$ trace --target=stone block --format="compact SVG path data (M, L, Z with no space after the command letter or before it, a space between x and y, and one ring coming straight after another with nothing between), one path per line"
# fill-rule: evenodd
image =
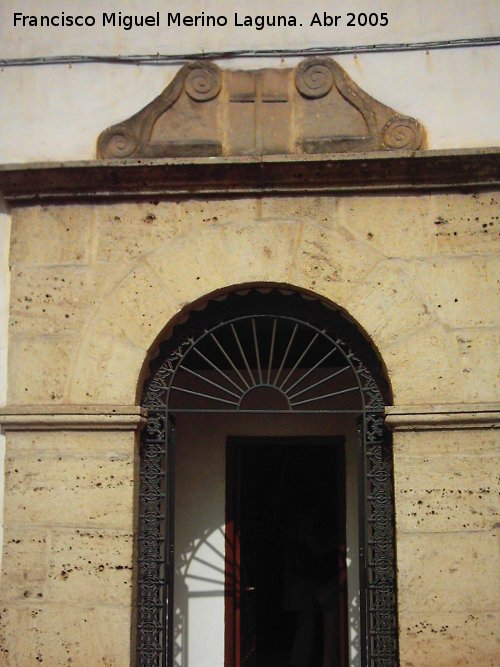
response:
M153 250L178 234L181 228L182 215L179 203L170 201L166 202L150 201L152 202L128 202L124 204L100 204L95 206L97 238L96 243L96 257L98 262L122 264L136 259Z
M453 339L440 325L434 325L419 330L412 334L398 339L381 351L393 389L394 404L413 405L449 402L451 396L456 403L464 400L464 391L456 357L453 353Z
M413 277L416 285L426 297L429 303L444 325L455 328L496 326L500 325L500 310L497 306L499 301L500 263L498 257L479 257L472 256L456 258L435 258L430 261L414 261L408 267L408 274Z
M354 286L358 284L380 259L379 255L369 247L360 243L348 233L332 224L308 222L300 224L301 234L296 252L295 266L293 283L327 296L335 303L346 308L351 301Z
M426 304L424 296L414 288L414 285L406 271L405 266L396 261L389 261L383 260L370 271L352 294L347 305L349 314L359 322L363 328L371 337L383 356L385 347L396 341L403 339L407 335L433 324L433 319ZM356 253L358 259L365 266L364 257L361 261L360 253Z
M47 268L18 267L12 272L10 322L11 332L17 333L56 334L79 331L86 319L96 299L97 285L92 272L87 267L59 266Z
M403 457L422 457L432 455L444 456L449 454L451 458L462 455L473 456L492 456L500 449L500 429L451 429L444 431L398 431L393 434L393 448L395 461Z
M10 431L7 435L7 448L9 455L16 455L17 451L27 454L27 450L31 450L31 456L36 458L38 452L51 453L57 455L74 457L78 455L91 456L112 457L116 455L122 460L124 456L131 457L135 449L135 433L122 431L116 432L107 430L103 432L66 430L51 430L47 431Z
M47 600L61 604L73 604L94 605L105 604L131 606L132 599L133 538L131 533L122 531L78 529L54 529L52 534L48 573L47 592Z
M0 632L0 667L39 667L44 664L53 667L129 667L131 663L130 649L131 643L130 637L131 615L130 608L115 606L86 606L34 604L1 607Z
M498 576L499 567L498 548L498 537L495 530L482 531L439 533L398 533L398 599L400 612L403 616L410 612L432 613L437 612L465 612L469 610L484 611L492 611L497 609L500 591Z
M88 403L135 404L141 370L146 358L147 349L136 347L129 343L106 335L94 335L90 327L77 353L68 396L72 403Z
M252 196L243 196L235 198L224 198L212 197L208 199L199 198L188 200L179 200L177 209L179 217L182 235L197 233L201 229L213 226L215 224L225 224L231 222L241 223L262 218L263 198ZM284 216L276 216L281 220Z
M133 451L106 455L102 453L64 453L30 450L21 451L11 454L9 448L6 459L5 484L6 491L5 514L5 524L85 526L98 526L131 529L133 521L133 486L134 474ZM94 435L105 445L106 433L101 432Z
M33 266L52 265L80 265L87 264L90 259L90 244L92 223L94 216L92 208L87 205L64 204L52 206L21 206L13 209L13 219L11 239L10 261L12 265L29 265Z
M43 600L48 571L48 553L50 546L50 537L47 529L28 528L19 528L7 526L4 530L3 539L2 574L0 581L0 598L5 602L9 600Z
M499 652L498 631L500 616L499 612L479 612L473 608L470 612L441 613L415 612L408 611L400 615L399 631L400 663L401 667L420 667L425 664L434 667L455 667L459 665L473 667L497 667Z
M428 256L430 252L430 234L434 231L431 218L431 196L419 194L411 195L396 195L392 194L347 197L339 199L338 214L340 224L350 231L359 241L366 242L375 250L390 258L411 258Z
M431 220L432 224L431 239L431 253L442 255L487 255L498 254L500 245L500 223L498 209L498 194L494 192L463 193L439 193L431 196Z
M497 400L500 393L500 375L498 371L500 367L500 328L493 329L483 328L460 330L455 334L458 351L458 362L461 368L462 383L465 397L469 400L475 402L485 402ZM492 310L495 310L495 300L490 305Z
M415 447L413 453L401 456L396 451L394 457L395 489L398 531L445 531L482 530L492 528L499 519L497 498L500 490L495 473L498 457L494 452L480 454L472 453L423 454ZM429 433L431 441L433 433Z
M168 322L176 313L173 297L169 293L151 267L147 264L139 264L117 283L104 302L94 315L91 327L93 336L112 336L129 342L136 346L148 350Z
M305 196L284 196L276 197L270 196L264 196L256 200L256 218L264 220L282 220L295 221L311 225L315 224L331 226L339 226L339 208L343 199L339 197L315 195Z
M252 220L247 222L233 222L222 225L213 223L198 230L196 234L179 237L172 242L148 256L147 261L176 300L180 307L211 292L227 286L256 282L276 282L287 283L291 277L301 230L299 225L293 222Z
M63 402L70 373L70 368L77 341L77 334L52 335L40 336L19 334L11 337L9 344L9 360L8 401L12 404L18 404L37 403L46 404Z

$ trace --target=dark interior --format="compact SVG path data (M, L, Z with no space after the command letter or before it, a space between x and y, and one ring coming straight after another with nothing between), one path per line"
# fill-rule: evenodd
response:
M340 545L345 544L345 486L343 442L340 438L253 438L230 443L235 449L234 459L239 490L235 489L235 517L241 540L240 573L241 589L241 667L288 667L295 663L299 667L323 667L323 653L328 652L328 664L334 667L341 666L341 642L345 640L339 627L338 610L341 600L338 591ZM328 586L335 591L336 627L327 647L324 640L325 624L319 592ZM302 627L305 619L308 626L305 641ZM303 540L304 531L315 536Z

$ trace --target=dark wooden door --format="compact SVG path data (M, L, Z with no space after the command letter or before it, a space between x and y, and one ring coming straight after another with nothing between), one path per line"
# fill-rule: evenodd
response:
M264 665L287 665L295 635L297 615L287 607L285 572L290 559L287 531L308 495L307 486L328 485L333 490L320 494L327 510L323 518L341 540L339 546L345 545L345 468L342 438L289 438L235 438L228 441L226 523L227 535L226 554L226 667L260 667ZM336 653L335 665L345 667L347 650L346 601L341 581L345 575L345 550L338 549L338 560L339 588L335 628L328 651ZM316 629L315 652L319 655L328 643L323 641L322 629ZM323 622L318 618L315 625L319 628Z

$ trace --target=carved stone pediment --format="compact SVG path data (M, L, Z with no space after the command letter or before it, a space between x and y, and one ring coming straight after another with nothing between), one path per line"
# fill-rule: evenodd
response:
M332 153L407 149L416 150L422 146L424 134L423 127L417 120L400 114L365 93L334 60L327 58L308 58L295 68L248 70L223 70L210 61L196 61L183 66L165 90L149 104L129 119L107 129L100 135L97 146L98 158L155 158L193 156L227 156Z

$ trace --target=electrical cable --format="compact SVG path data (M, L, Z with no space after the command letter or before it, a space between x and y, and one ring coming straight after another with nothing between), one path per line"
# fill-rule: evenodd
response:
M246 49L227 51L217 51L177 54L97 55L72 55L46 56L22 58L8 58L0 59L0 68L51 65L67 65L96 63L107 64L155 65L164 65L168 64L177 65L194 60L224 60L238 58L295 57L305 57L344 54L379 53L460 48L474 48L500 45L500 36L498 37L484 37L422 42L396 43L351 46L321 47L314 47L302 49L262 49L256 50Z

